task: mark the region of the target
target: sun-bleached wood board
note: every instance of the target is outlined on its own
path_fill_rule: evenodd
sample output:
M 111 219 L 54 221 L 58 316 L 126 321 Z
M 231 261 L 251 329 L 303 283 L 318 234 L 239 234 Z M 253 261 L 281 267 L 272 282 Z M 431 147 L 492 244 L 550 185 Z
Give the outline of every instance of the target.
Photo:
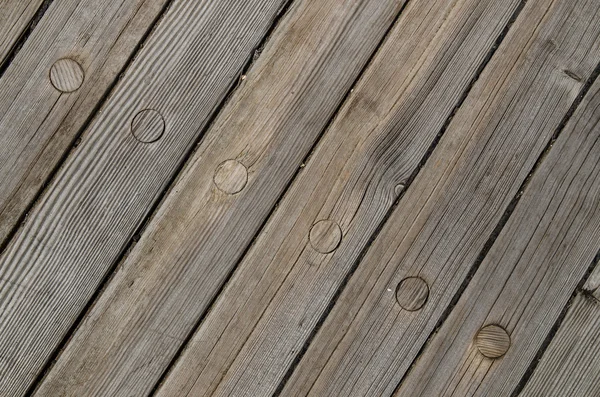
M 145 232 L 63 352 L 39 389 L 38 395 L 145 395 L 156 384 L 178 350 L 270 213 L 283 192 L 374 52 L 401 9 L 404 1 L 340 0 L 301 0 L 294 4 L 272 35 L 262 53 L 206 136 Z
M 167 0 L 56 0 L 49 7 L 0 80 L 0 244 L 2 244 L 63 157 L 73 141 L 132 55 L 139 42 L 149 30 Z M 55 63 L 63 59 L 70 59 L 76 62 L 62 61 L 54 68 Z M 30 1 L 18 0 L 21 7 Z
M 0 63 L 4 61 L 6 57 L 13 48 L 20 38 L 36 13 L 43 1 L 44 0 L 3 0 L 0 4 Z
M 595 16 L 596 6 L 591 2 L 554 2 L 550 0 L 534 0 L 528 2 L 428 160 L 371 246 L 330 311 L 283 390 L 282 395 L 391 395 L 450 303 L 515 195 L 600 59 L 597 36 L 600 30 Z M 407 279 L 408 287 L 421 285 L 412 277 L 418 277 L 429 286 L 398 291 L 398 295 L 406 310 L 397 303 L 396 290 L 401 281 Z M 308 288 L 305 281 L 297 281 L 297 288 Z M 313 296 L 322 296 L 323 292 L 312 290 Z
M 590 266 L 600 246 L 600 80 L 590 90 L 540 166 L 534 173 L 513 213 L 449 316 L 429 342 L 395 395 L 407 397 L 440 396 L 507 396 L 512 394 L 545 340 L 578 284 Z M 592 25 L 600 25 L 600 3 L 580 1 L 574 5 L 582 12 L 571 23 L 572 28 L 584 32 Z M 485 341 L 480 338 L 480 328 L 496 326 L 496 339 Z M 597 37 L 599 29 L 589 31 Z M 574 39 L 584 36 L 572 34 Z M 600 52 L 598 47 L 591 52 Z
M 597 358 L 600 354 L 600 302 L 587 293 L 578 293 L 574 299 L 568 310 L 567 314 L 536 367 L 531 377 L 519 395 L 521 397 L 596 397 L 600 395 L 600 362 Z
M 15 396 L 23 393 L 70 328 L 109 270 L 121 254 L 201 133 L 276 19 L 285 0 L 253 0 L 201 1 L 175 0 L 157 26 L 99 113 L 84 133 L 81 144 L 73 151 L 0 258 L 0 389 L 6 395 Z
M 286 195 L 210 311 L 181 358 L 158 391 L 159 396 L 183 395 L 266 396 L 274 392 L 335 292 L 374 231 L 394 202 L 465 91 L 516 8 L 519 2 L 469 0 L 456 2 L 419 0 L 410 2 L 370 66 Z

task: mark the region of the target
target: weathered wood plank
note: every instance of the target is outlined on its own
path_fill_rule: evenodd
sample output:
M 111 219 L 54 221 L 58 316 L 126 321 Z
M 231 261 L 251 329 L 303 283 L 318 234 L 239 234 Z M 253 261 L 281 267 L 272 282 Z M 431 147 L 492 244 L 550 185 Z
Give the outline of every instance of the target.
M 524 397 L 536 397 L 540 396 L 549 397 L 567 397 L 598 396 L 600 388 L 600 362 L 597 358 L 600 354 L 600 303 L 589 295 L 580 293 L 575 298 L 563 322 L 537 366 L 531 378 L 519 396 Z
M 3 0 L 0 4 L 0 63 L 4 61 L 7 56 L 17 43 L 37 12 L 44 0 Z
M 597 37 L 600 32 L 597 13 L 599 4 L 592 2 L 555 2 L 551 0 L 534 0 L 528 2 L 471 93 L 454 118 L 447 131 L 354 273 L 284 388 L 282 395 L 391 395 L 453 298 L 512 199 L 600 59 Z M 402 310 L 395 297 L 398 285 L 408 277 L 419 277 L 429 285 L 428 300 L 419 311 Z M 313 281 L 304 277 L 294 289 L 310 289 Z M 311 290 L 315 300 L 323 294 L 314 286 Z M 299 324 L 288 323 L 284 329 L 292 329 Z M 284 314 L 274 319 L 284 322 Z M 289 333 L 280 337 L 289 338 Z
M 105 0 L 60 0 L 52 3 L 0 80 L 0 244 L 2 244 L 63 157 L 79 132 L 105 95 L 164 6 L 167 0 Z M 59 91 L 61 75 L 56 73 L 55 62 L 66 58 L 78 62 L 65 71 L 78 71 L 81 79 L 72 82 L 68 92 Z M 34 2 L 17 0 L 21 7 Z
M 589 267 L 600 245 L 600 89 L 600 80 L 594 85 L 561 135 L 532 178 L 510 218 L 448 318 L 432 339 L 399 389 L 396 396 L 496 396 L 511 395 L 541 346 L 576 287 Z M 592 24 L 597 25 L 600 21 L 600 5 L 596 3 L 586 7 L 583 1 L 572 6 L 581 8 L 572 25 L 572 30 L 583 32 Z M 511 342 L 501 347 L 498 340 L 491 340 L 482 348 L 479 329 L 495 324 L 499 336 L 503 336 Z M 571 33 L 574 39 L 583 35 Z M 499 354 L 487 354 L 495 349 Z
M 172 372 L 158 391 L 159 396 L 185 395 L 264 396 L 273 393 L 364 246 L 393 203 L 459 100 L 519 2 L 493 1 L 418 1 L 410 2 L 382 48 L 301 173 L 210 312 Z
M 24 392 L 86 304 L 107 272 L 115 262 L 193 145 L 275 19 L 285 0 L 254 0 L 200 1 L 175 0 L 105 104 L 84 134 L 81 143 L 65 162 L 25 223 L 0 258 L 0 279 L 5 281 L 0 293 L 0 389 L 6 395 L 19 395 Z M 103 25 L 112 19 L 107 14 L 88 15 L 93 8 L 74 8 L 74 18 L 92 18 Z M 132 2 L 122 2 L 126 10 Z M 52 25 L 64 26 L 57 20 Z M 55 77 L 65 76 L 59 71 Z
M 39 390 L 39 395 L 145 395 L 156 383 L 176 352 L 245 250 L 345 96 L 360 72 L 365 66 L 403 5 L 401 0 L 374 1 L 370 0 L 303 0 L 294 4 L 269 41 L 261 56 L 242 82 L 238 91 L 217 119 L 155 218 L 63 353 Z

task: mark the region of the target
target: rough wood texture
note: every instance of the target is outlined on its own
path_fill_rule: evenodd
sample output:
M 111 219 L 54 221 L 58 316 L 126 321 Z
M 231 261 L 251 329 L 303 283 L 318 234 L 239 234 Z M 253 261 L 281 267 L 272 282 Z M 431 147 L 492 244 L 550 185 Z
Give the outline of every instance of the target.
M 0 80 L 0 245 L 3 242 L 60 161 L 80 130 L 93 112 L 132 54 L 139 42 L 160 12 L 166 0 L 58 0 L 53 2 Z M 17 0 L 21 7 L 35 2 L 27 0 Z M 4 0 L 0 0 L 0 10 L 5 8 Z
M 597 397 L 600 393 L 600 363 L 598 359 L 600 352 L 600 302 L 586 294 L 577 294 L 562 324 L 536 368 L 532 376 L 519 396 L 524 397 Z
M 86 304 L 107 272 L 115 262 L 161 192 L 234 82 L 273 22 L 284 0 L 218 1 L 201 1 L 175 0 L 83 137 L 81 143 L 69 157 L 0 259 L 0 389 L 5 395 L 16 396 L 24 392 Z M 141 142 L 132 135 L 132 120 L 139 112 L 147 109 L 157 111 L 165 121 L 166 127 L 162 138 L 152 143 Z M 89 28 L 92 21 L 103 26 L 138 2 L 125 1 L 116 10 L 104 3 L 104 7 L 91 15 L 92 5 L 72 9 L 73 20 Z M 58 19 L 45 25 L 42 34 L 50 37 L 66 35 L 96 42 L 104 40 L 95 29 L 79 35 Z M 20 53 L 44 55 L 34 76 L 47 75 L 51 56 L 38 47 L 45 43 L 39 39 L 30 42 L 30 48 Z M 5 129 L 9 119 L 16 126 L 23 117 L 42 118 L 46 116 L 23 111 L 22 105 L 19 113 L 1 120 Z M 2 92 L 5 96 L 0 107 L 7 107 L 9 95 L 18 94 L 17 105 L 25 92 L 16 88 Z M 28 59 L 24 57 L 10 65 L 14 72 L 4 75 L 8 81 Z M 58 103 L 68 100 L 67 95 L 48 94 Z M 111 26 L 105 33 L 111 37 L 120 36 Z M 42 91 L 54 90 L 46 79 Z M 26 82 L 26 86 L 42 83 L 34 79 Z M 58 3 L 73 6 L 71 0 Z M 83 57 L 85 63 L 94 60 Z M 156 123 L 142 123 L 150 127 Z
M 410 177 L 464 91 L 516 7 L 518 2 L 469 0 L 456 2 L 420 0 L 409 3 L 387 40 L 312 156 L 217 301 L 157 395 L 267 396 L 274 392 L 363 248 L 373 232 L 397 198 L 398 187 Z
M 0 64 L 4 61 L 6 57 L 18 41 L 35 15 L 43 0 L 3 0 L 0 4 Z
M 417 397 L 422 396 L 502 396 L 511 394 L 529 366 L 593 259 L 600 246 L 600 111 L 600 80 L 592 88 L 540 167 L 534 174 L 515 210 L 447 320 L 432 339 L 395 396 Z M 510 349 L 497 361 L 487 359 L 479 354 L 473 340 L 479 329 L 490 324 L 499 324 L 510 334 Z M 584 32 L 589 28 L 600 24 L 600 3 L 590 3 L 587 7 L 582 0 L 564 8 L 564 14 L 573 7 L 581 12 L 569 28 Z M 600 27 L 588 32 L 596 37 L 600 32 Z M 591 50 L 598 56 L 600 48 Z M 573 39 L 583 35 L 570 34 Z
M 72 340 L 39 390 L 39 395 L 144 395 L 153 387 L 228 275 L 246 249 L 318 137 L 325 127 L 399 12 L 403 1 L 303 0 L 295 3 L 270 38 L 260 57 L 242 81 L 239 89 L 219 116 L 143 236 L 121 267 Z M 338 238 L 335 227 L 317 227 L 314 236 L 316 243 L 329 250 Z M 165 116 L 169 136 L 170 118 Z
M 281 395 L 388 395 L 393 392 L 453 298 L 509 204 L 600 58 L 597 38 L 600 28 L 596 14 L 599 4 L 594 2 L 556 2 L 549 0 L 529 0 L 509 33 L 456 116 L 430 158 L 365 256 L 310 345 Z M 402 310 L 394 298 L 394 291 L 401 279 L 417 275 L 429 283 L 429 299 L 420 311 L 411 312 Z M 324 294 L 313 289 L 313 299 Z M 298 288 L 307 288 L 308 282 L 303 280 Z
M 595 266 L 591 273 L 588 277 L 583 288 L 588 294 L 590 294 L 598 300 L 600 301 L 600 266 L 597 265 L 600 260 L 600 251 L 599 251 L 596 258 Z

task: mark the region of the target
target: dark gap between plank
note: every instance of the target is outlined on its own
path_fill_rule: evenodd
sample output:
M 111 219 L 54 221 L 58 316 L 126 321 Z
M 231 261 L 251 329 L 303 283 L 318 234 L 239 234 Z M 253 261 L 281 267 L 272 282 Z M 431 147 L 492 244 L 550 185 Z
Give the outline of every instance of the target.
M 468 273 L 464 280 L 433 330 L 413 361 L 410 368 L 405 374 L 395 389 L 397 391 L 416 363 L 418 359 L 429 344 L 432 338 L 439 330 L 454 308 L 481 264 L 509 219 L 533 176 L 550 151 L 557 138 L 561 133 L 586 94 L 600 73 L 600 63 L 588 79 L 562 120 L 536 161 L 502 216 Z M 518 387 L 518 393 L 522 388 L 523 378 Z M 519 11 L 524 7 L 526 0 L 521 3 Z M 546 346 L 541 346 L 540 351 L 545 351 Z M 566 312 L 561 315 L 561 322 Z M 541 358 L 542 352 L 538 352 Z M 536 354 L 536 359 L 540 358 Z
M 598 300 L 590 293 L 584 290 L 583 287 L 594 269 L 600 260 L 600 250 L 599 250 L 587 270 L 585 274 L 573 292 L 567 303 L 563 308 L 559 316 L 541 345 L 526 371 L 511 395 L 511 397 L 516 397 L 521 393 L 533 374 L 539 362 L 549 346 L 549 345 L 561 326 L 575 298 L 580 292 L 585 296 L 598 302 Z
M 419 163 L 408 179 L 402 192 L 388 211 L 374 232 L 354 263 L 351 269 L 342 282 L 336 293 L 321 317 L 315 326 L 309 337 L 278 387 L 274 396 L 279 396 L 289 379 L 318 332 L 356 270 L 366 255 L 370 247 L 376 239 L 386 223 L 393 213 L 406 192 L 435 149 L 437 145 L 449 126 L 456 113 L 460 109 L 473 87 L 480 77 L 483 71 L 490 61 L 525 5 L 526 0 L 522 0 L 507 23 L 507 24 L 494 43 L 461 96 L 459 100 L 446 120 L 440 131 L 434 139 Z M 419 350 L 419 356 L 423 349 Z
M 216 301 L 224 289 L 231 279 L 246 255 L 254 245 L 269 220 L 277 208 L 286 196 L 290 188 L 302 170 L 300 166 L 286 185 L 269 214 L 265 218 L 258 230 L 253 237 L 249 245 L 245 248 L 236 264 L 227 275 L 219 289 L 209 303 L 204 313 L 198 320 L 175 355 L 167 368 L 157 382 L 150 395 L 154 395 L 158 390 L 183 353 L 188 344 L 202 324 L 204 320 L 212 310 Z M 343 97 L 331 116 L 318 136 L 303 160 L 301 164 L 305 164 L 310 160 L 322 138 L 329 129 L 352 92 L 366 71 L 370 66 L 375 55 L 380 49 L 387 38 L 390 32 L 397 22 L 410 0 L 407 0 L 398 13 L 394 18 L 392 22 L 373 51 L 370 58 L 361 69 L 349 89 Z M 274 394 L 277 395 L 279 387 Z M 285 13 L 288 7 L 285 10 L 281 15 Z
M 13 45 L 0 64 L 0 78 L 2 77 L 14 59 L 20 51 L 25 43 L 29 38 L 32 33 L 45 13 L 53 2 L 55 0 L 44 0 L 30 21 L 17 40 Z
M 83 320 L 94 306 L 100 296 L 112 280 L 117 269 L 137 242 L 149 223 L 155 215 L 158 209 L 172 188 L 174 183 L 187 162 L 195 152 L 206 132 L 214 122 L 218 115 L 225 106 L 239 85 L 238 79 L 233 79 L 229 88 L 222 99 L 208 119 L 207 123 L 180 162 L 153 204 L 139 226 L 124 247 L 112 266 L 107 271 L 105 276 L 94 293 L 73 323 L 55 350 L 48 359 L 44 366 L 27 391 L 25 395 L 29 396 L 33 395 L 44 379 L 51 370 L 61 353 L 80 327 Z M 51 175 L 37 194 L 35 199 L 24 213 L 28 213 L 52 182 L 64 162 L 77 146 L 82 135 L 92 122 L 96 114 L 112 94 L 122 75 L 129 67 L 150 35 L 152 34 L 171 6 L 174 0 L 167 1 L 138 44 L 116 79 L 110 86 L 82 127 L 56 168 L 52 171 Z M 244 75 L 254 62 L 260 55 L 261 50 L 276 26 L 292 4 L 293 0 L 288 0 L 278 11 L 273 23 L 259 44 L 249 56 L 247 61 L 236 76 Z M 11 232 L 0 250 L 0 255 L 19 229 L 18 225 Z M 19 227 L 26 215 L 23 215 L 18 223 Z
M 53 183 L 58 172 L 67 159 L 74 151 L 78 145 L 82 136 L 92 122 L 96 115 L 110 97 L 124 74 L 138 54 L 141 49 L 148 38 L 154 31 L 170 7 L 174 0 L 167 0 L 155 19 L 151 22 L 147 30 L 141 38 L 127 61 L 90 113 L 88 117 L 72 140 L 70 144 L 36 194 L 31 202 L 23 212 L 3 242 L 0 243 L 0 255 L 2 255 L 25 221 L 27 215 L 34 207 L 43 195 L 48 187 Z M 25 394 L 27 396 L 32 396 L 53 366 L 57 358 L 76 331 L 86 314 L 98 297 L 101 291 L 105 287 L 107 279 L 105 278 L 88 303 L 73 323 L 57 347 L 47 360 Z M 131 241 L 125 245 L 127 251 L 131 245 Z M 113 272 L 114 267 L 107 272 L 107 277 Z M 132 241 L 137 238 L 138 234 L 136 232 Z M 49 3 L 55 0 L 45 0 Z

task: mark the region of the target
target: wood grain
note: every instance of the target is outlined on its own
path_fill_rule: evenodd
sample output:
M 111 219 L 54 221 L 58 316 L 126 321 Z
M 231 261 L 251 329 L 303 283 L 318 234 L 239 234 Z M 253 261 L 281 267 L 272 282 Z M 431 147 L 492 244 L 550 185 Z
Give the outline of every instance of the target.
M 596 258 L 595 266 L 592 270 L 587 279 L 584 285 L 583 290 L 587 293 L 591 295 L 600 301 L 600 266 L 597 265 L 600 260 L 600 250 Z
M 600 302 L 586 294 L 578 293 L 572 303 L 563 322 L 537 366 L 532 376 L 519 396 L 524 397 L 578 397 L 585 396 L 594 397 L 599 395 L 600 385 L 600 366 L 597 358 L 600 353 Z
M 399 185 L 406 183 L 457 103 L 519 2 L 457 1 L 411 1 L 358 85 L 265 227 L 263 231 L 210 311 L 181 358 L 158 391 L 159 396 L 183 395 L 206 396 L 265 396 L 273 394 L 363 248 L 396 199 Z M 341 242 L 337 236 L 335 224 L 341 228 Z M 314 232 L 315 225 L 324 225 Z
M 241 82 L 238 89 L 207 134 L 140 240 L 128 256 L 63 353 L 39 390 L 38 395 L 146 395 L 153 387 L 250 243 L 362 70 L 401 9 L 403 1 L 303 0 L 294 3 L 263 49 L 261 55 Z M 315 236 L 328 249 L 336 240 L 335 228 L 323 228 Z M 159 143 L 174 133 L 172 118 L 165 115 L 167 130 Z M 193 115 L 194 109 L 181 109 Z
M 4 241 L 58 165 L 78 134 L 107 92 L 164 6 L 166 0 L 57 0 L 52 3 L 0 80 L 0 245 Z M 25 0 L 10 0 L 8 4 L 18 3 L 21 8 L 40 2 Z M 0 40 L 6 38 L 1 33 L 5 26 L 0 27 Z M 3 0 L 0 9 L 5 10 L 5 1 Z M 80 71 L 73 64 L 79 64 Z
M 565 3 L 548 0 L 536 0 L 528 2 L 429 159 L 407 192 L 358 267 L 282 391 L 282 395 L 391 395 L 449 305 L 503 214 L 578 94 L 600 59 L 597 3 L 581 1 Z M 429 299 L 420 311 L 403 311 L 394 298 L 394 291 L 401 279 L 417 276 L 426 281 L 430 288 Z M 417 391 L 406 388 L 408 394 L 415 397 Z M 453 371 L 454 366 L 445 366 L 439 370 Z M 473 333 L 466 338 L 473 342 Z
M 37 12 L 44 0 L 2 0 L 0 7 L 0 63 L 4 61 L 7 56 L 17 43 Z
M 571 120 L 533 176 L 516 208 L 447 320 L 432 339 L 399 389 L 396 396 L 496 396 L 511 395 L 537 353 L 576 287 L 588 269 L 600 245 L 600 80 L 592 87 Z M 473 341 L 478 329 L 489 324 L 499 324 L 510 334 L 510 345 L 505 354 L 478 354 L 477 340 Z M 585 33 L 587 27 L 600 23 L 600 4 L 591 4 L 587 7 L 580 3 L 572 6 L 581 8 L 581 12 L 572 23 L 571 28 Z M 584 36 L 571 33 L 572 40 Z M 501 357 L 497 361 L 486 359 Z M 600 53 L 600 47 L 592 51 Z M 594 34 L 600 34 L 599 28 Z
M 0 259 L 0 278 L 4 284 L 0 290 L 0 389 L 4 395 L 18 396 L 27 389 L 44 363 L 63 338 L 149 211 L 217 108 L 275 19 L 285 0 L 268 0 L 202 2 L 175 0 L 83 136 L 81 143 L 68 158 Z M 113 2 L 98 2 L 103 7 L 68 1 L 56 3 L 73 7 L 70 14 L 78 22 L 83 35 L 71 32 L 61 19 L 63 14 L 46 13 L 58 17 L 45 25 L 51 32 L 40 31 L 49 37 L 66 35 L 91 43 L 107 40 L 95 29 L 89 30 L 91 21 L 105 27 L 108 38 L 120 36 L 109 23 L 117 15 L 125 14 L 130 18 L 137 14 L 126 12 L 132 7 L 143 3 L 125 1 L 115 8 Z M 157 112 L 165 121 L 165 132 L 157 142 L 141 143 L 131 132 L 132 119 L 145 108 Z M 30 40 L 31 48 L 18 54 L 45 54 L 34 76 L 47 75 L 51 54 L 38 49 L 45 42 Z M 24 111 L 20 110 L 0 123 L 18 125 L 23 117 L 41 118 L 45 116 Z M 26 91 L 15 89 L 3 91 L 4 98 L 0 107 L 9 107 L 7 98 L 17 94 L 17 105 Z M 28 59 L 24 58 L 11 64 L 12 72 L 4 75 L 7 82 Z M 67 101 L 67 95 L 49 95 L 55 101 Z M 43 91 L 54 90 L 49 82 L 45 81 Z M 83 66 L 95 59 L 81 56 Z M 64 51 L 68 49 L 55 44 L 51 49 Z M 40 82 L 33 80 L 24 82 L 26 87 Z M 72 53 L 78 46 L 71 43 L 68 52 Z M 154 128 L 156 123 L 142 123 L 148 128 Z M 153 132 L 144 130 L 142 135 Z

